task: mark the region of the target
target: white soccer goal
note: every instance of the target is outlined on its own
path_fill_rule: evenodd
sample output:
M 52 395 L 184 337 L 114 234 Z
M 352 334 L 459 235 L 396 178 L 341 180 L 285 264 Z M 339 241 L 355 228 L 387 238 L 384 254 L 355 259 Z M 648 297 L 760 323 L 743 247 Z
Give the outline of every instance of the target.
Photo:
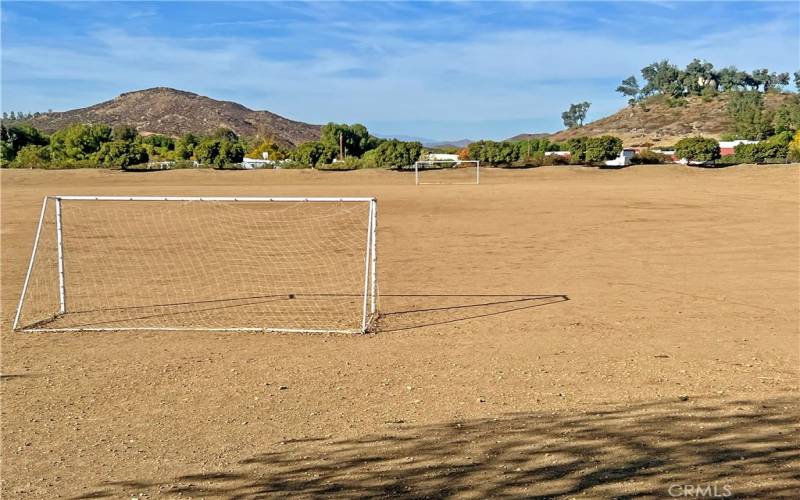
M 418 185 L 433 184 L 480 184 L 480 162 L 472 160 L 428 160 L 424 161 L 418 161 L 414 163 L 415 177 L 415 183 Z
M 189 330 L 364 333 L 370 330 L 378 314 L 377 266 L 377 202 L 372 198 L 77 196 L 51 196 L 43 201 L 28 269 L 13 324 L 15 331 Z

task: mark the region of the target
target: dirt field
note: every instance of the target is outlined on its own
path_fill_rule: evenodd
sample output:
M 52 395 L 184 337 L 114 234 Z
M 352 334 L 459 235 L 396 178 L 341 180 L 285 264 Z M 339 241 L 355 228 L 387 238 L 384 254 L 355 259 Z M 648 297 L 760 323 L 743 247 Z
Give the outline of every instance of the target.
M 301 171 L 212 172 L 2 171 L 2 498 L 205 498 L 398 496 L 402 497 L 609 496 L 695 496 L 698 487 L 725 497 L 793 497 L 800 487 L 798 383 L 800 348 L 798 341 L 800 166 L 712 169 L 660 166 L 608 170 L 562 167 L 517 171 L 484 171 L 481 186 L 414 186 L 412 175 L 385 171 L 344 173 Z M 48 194 L 273 195 L 377 196 L 379 200 L 379 275 L 382 317 L 378 334 L 368 336 L 149 332 L 23 334 L 10 331 L 42 196 Z

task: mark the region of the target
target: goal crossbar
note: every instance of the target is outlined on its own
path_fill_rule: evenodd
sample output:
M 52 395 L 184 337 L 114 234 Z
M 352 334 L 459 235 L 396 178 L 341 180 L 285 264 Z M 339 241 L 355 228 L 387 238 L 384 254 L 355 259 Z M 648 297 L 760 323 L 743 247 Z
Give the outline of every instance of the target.
M 377 262 L 377 199 L 373 197 L 288 197 L 232 196 L 104 196 L 54 195 L 44 197 L 37 225 L 31 254 L 12 326 L 12 330 L 26 332 L 114 331 L 127 330 L 251 332 L 311 333 L 365 333 L 370 331 L 378 313 Z M 90 324 L 75 326 L 60 326 L 50 327 L 48 323 L 72 312 L 68 306 L 69 290 L 66 285 L 69 269 L 65 264 L 65 235 L 69 230 L 62 221 L 62 202 L 181 202 L 280 203 L 300 204 L 309 203 L 364 203 L 368 205 L 364 236 L 365 242 L 359 251 L 363 251 L 363 290 L 359 292 L 361 313 L 358 326 L 350 328 L 335 327 L 247 326 L 191 326 L 169 325 L 146 326 L 136 325 L 100 326 Z M 55 203 L 55 256 L 58 280 L 58 298 L 57 311 L 50 316 L 26 326 L 21 325 L 23 312 L 30 289 L 32 277 L 41 249 L 48 203 Z M 290 299 L 338 294 L 300 292 L 283 294 Z M 199 302 L 223 302 L 233 300 L 239 301 L 258 297 L 238 297 L 233 299 L 219 299 Z M 150 307 L 164 307 L 177 304 L 168 304 L 129 307 L 132 309 Z M 69 239 L 74 240 L 80 236 L 69 235 Z M 339 296 L 353 295 L 339 292 Z M 312 224 L 318 224 L 317 220 L 312 220 Z

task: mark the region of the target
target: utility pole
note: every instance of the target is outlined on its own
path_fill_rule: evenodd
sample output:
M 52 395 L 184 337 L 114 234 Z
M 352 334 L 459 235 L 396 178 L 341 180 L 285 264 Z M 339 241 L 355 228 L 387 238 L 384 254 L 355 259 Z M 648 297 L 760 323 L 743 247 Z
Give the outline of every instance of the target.
M 340 157 L 343 161 L 345 158 L 345 153 L 343 137 L 343 133 L 341 131 L 339 135 L 340 151 Z

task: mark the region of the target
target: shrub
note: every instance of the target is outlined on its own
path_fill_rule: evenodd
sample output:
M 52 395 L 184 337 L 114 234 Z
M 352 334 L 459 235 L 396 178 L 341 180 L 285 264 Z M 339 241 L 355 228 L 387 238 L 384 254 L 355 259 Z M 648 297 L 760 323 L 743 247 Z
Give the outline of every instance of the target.
M 299 145 L 290 155 L 291 159 L 308 167 L 314 167 L 320 164 L 326 164 L 331 163 L 338 153 L 337 148 L 318 142 L 308 142 Z
M 419 142 L 404 142 L 393 139 L 382 142 L 374 151 L 374 157 L 370 156 L 370 161 L 374 161 L 377 166 L 389 168 L 403 168 L 413 165 L 419 158 L 422 152 L 422 144 Z
M 600 163 L 618 157 L 623 147 L 621 139 L 613 136 L 603 135 L 605 136 L 593 137 L 589 138 L 586 142 L 585 159 L 586 163 Z
M 785 162 L 789 156 L 789 146 L 792 140 L 791 132 L 783 132 L 774 136 L 767 140 L 754 144 L 741 144 L 736 146 L 734 156 L 739 163 L 766 163 L 770 162 L 775 163 Z
M 643 149 L 636 153 L 631 160 L 631 164 L 657 164 L 670 163 L 672 158 L 666 155 L 654 152 L 648 149 Z
M 330 163 L 318 164 L 315 168 L 322 171 L 346 171 L 359 169 L 361 164 L 361 160 L 356 157 L 348 157 L 343 160 Z
M 278 169 L 306 169 L 311 168 L 310 165 L 305 164 L 291 159 L 281 161 L 278 165 Z
M 107 167 L 117 166 L 122 167 L 148 162 L 148 155 L 143 146 L 138 143 L 120 140 L 114 140 L 114 141 L 103 143 L 100 149 L 96 155 L 97 160 L 100 165 Z
M 566 157 L 558 155 L 549 155 L 543 157 L 542 164 L 544 166 L 548 166 L 569 165 L 570 163 L 570 159 Z
M 17 168 L 49 168 L 50 164 L 50 152 L 48 146 L 32 145 L 23 146 L 17 153 L 15 160 L 9 164 L 10 167 Z
M 712 162 L 720 157 L 720 151 L 718 142 L 714 139 L 701 137 L 692 137 L 682 139 L 676 143 L 675 148 L 677 158 L 685 158 L 690 161 L 695 162 Z
M 793 140 L 791 142 L 788 147 L 789 155 L 788 159 L 793 162 L 800 162 L 800 130 L 794 136 Z

